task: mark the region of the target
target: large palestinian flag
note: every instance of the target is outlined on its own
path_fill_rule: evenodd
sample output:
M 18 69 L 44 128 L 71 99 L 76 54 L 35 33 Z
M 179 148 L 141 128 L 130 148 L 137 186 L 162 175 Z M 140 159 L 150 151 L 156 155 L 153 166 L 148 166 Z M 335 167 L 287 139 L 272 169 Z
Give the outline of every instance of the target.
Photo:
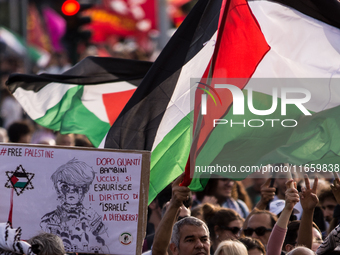
M 86 135 L 95 147 L 98 147 L 107 133 L 113 123 L 153 63 L 149 62 L 110 58 L 94 57 L 88 57 L 67 71 L 60 75 L 45 74 L 35 75 L 13 74 L 8 79 L 7 84 L 9 89 L 22 106 L 29 116 L 37 123 L 52 130 L 59 131 L 63 134 L 72 133 Z
M 203 174 L 220 171 L 220 175 L 231 178 L 242 178 L 270 163 L 290 163 L 297 166 L 306 164 L 315 169 L 330 171 L 339 169 L 340 146 L 338 146 L 340 120 L 338 116 L 340 103 L 338 87 L 340 80 L 336 79 L 339 74 L 338 67 L 340 61 L 339 48 L 333 43 L 340 39 L 339 23 L 330 19 L 324 18 L 329 24 L 316 20 L 322 13 L 316 11 L 315 6 L 325 7 L 321 2 L 308 8 L 312 2 L 306 1 L 294 2 L 294 7 L 299 7 L 303 4 L 308 7 L 300 12 L 289 7 L 289 3 L 280 4 L 267 1 L 249 1 L 246 7 L 243 1 L 230 1 L 229 12 L 224 12 L 225 18 L 220 29 L 213 59 L 211 81 L 222 101 L 222 105 L 216 106 L 211 97 L 207 97 L 207 114 L 203 116 L 197 111 L 200 101 L 198 97 L 202 90 L 198 90 L 196 96 L 196 105 L 195 124 L 201 125 L 195 140 L 191 156 L 191 175 L 201 176 L 203 170 Z M 215 84 L 231 84 L 243 91 L 243 114 L 235 114 L 241 105 L 235 103 L 238 96 L 227 89 L 218 89 Z M 195 178 L 190 187 L 194 190 L 202 189 L 205 180 Z M 225 59 L 233 59 L 229 66 Z M 297 167 L 291 170 L 296 171 Z
M 227 0 L 222 2 L 202 0 L 196 5 L 165 48 L 110 130 L 106 142 L 107 148 L 143 149 L 152 150 L 149 201 L 184 170 L 190 150 L 192 133 L 194 137 L 192 153 L 194 164 L 214 164 L 220 157 L 226 159 L 223 163 L 234 164 L 238 166 L 243 164 L 256 165 L 262 162 L 287 162 L 298 164 L 317 162 L 331 155 L 337 158 L 340 152 L 339 139 L 339 122 L 336 117 L 336 107 L 340 100 L 336 94 L 337 88 L 332 79 L 339 75 L 338 67 L 340 63 L 339 52 L 339 4 L 333 0 L 326 3 L 322 0 L 284 1 L 277 2 L 263 1 Z M 311 98 L 307 105 L 302 104 L 313 116 L 305 116 L 298 107 L 288 105 L 287 111 L 290 115 L 283 118 L 298 120 L 298 125 L 293 128 L 243 128 L 238 127 L 226 130 L 226 125 L 220 125 L 213 129 L 211 120 L 220 119 L 233 112 L 232 94 L 226 89 L 216 89 L 223 104 L 222 108 L 208 95 L 207 100 L 207 109 L 214 109 L 214 113 L 199 117 L 199 112 L 195 113 L 193 119 L 194 131 L 190 131 L 190 89 L 195 89 L 197 85 L 190 85 L 190 78 L 202 77 L 221 78 L 240 78 L 233 83 L 244 93 L 246 103 L 251 78 L 325 78 L 319 82 L 305 82 L 298 86 L 311 92 Z M 273 96 L 271 87 L 265 89 L 253 86 L 253 105 L 255 109 L 266 110 L 271 108 Z M 277 118 L 276 113 L 282 119 L 279 94 L 278 99 L 278 106 L 269 118 Z M 190 187 L 195 191 L 203 187 L 200 180 L 191 183 Z M 244 116 L 249 113 L 247 106 L 242 120 L 255 119 L 255 116 Z M 203 90 L 199 89 L 195 96 L 201 100 Z M 217 40 L 213 37 L 219 25 Z M 281 86 L 296 84 L 296 80 Z M 200 108 L 200 102 L 196 103 L 196 107 Z M 214 96 L 212 90 L 205 88 Z M 280 92 L 281 87 L 275 85 Z M 267 79 L 266 84 L 271 84 Z
M 152 150 L 151 163 L 149 198 L 150 203 L 160 191 L 183 171 L 188 158 L 190 147 L 190 92 L 191 88 L 190 77 L 202 77 L 208 65 L 213 53 L 221 4 L 220 0 L 207 1 L 201 0 L 195 6 L 165 47 L 136 91 L 127 104 L 107 135 L 105 147 L 110 148 Z

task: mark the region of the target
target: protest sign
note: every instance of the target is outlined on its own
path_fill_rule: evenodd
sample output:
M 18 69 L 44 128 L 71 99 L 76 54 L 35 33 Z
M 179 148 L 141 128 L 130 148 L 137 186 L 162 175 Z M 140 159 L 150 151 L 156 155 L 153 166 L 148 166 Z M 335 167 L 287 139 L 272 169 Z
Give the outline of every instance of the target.
M 0 144 L 0 174 L 2 183 L 0 187 L 0 221 L 5 222 L 10 218 L 14 228 L 22 227 L 22 239 L 28 239 L 43 231 L 55 234 L 62 238 L 67 252 L 115 254 L 140 254 L 146 227 L 147 203 L 149 180 L 150 152 L 67 147 L 36 146 L 19 144 Z

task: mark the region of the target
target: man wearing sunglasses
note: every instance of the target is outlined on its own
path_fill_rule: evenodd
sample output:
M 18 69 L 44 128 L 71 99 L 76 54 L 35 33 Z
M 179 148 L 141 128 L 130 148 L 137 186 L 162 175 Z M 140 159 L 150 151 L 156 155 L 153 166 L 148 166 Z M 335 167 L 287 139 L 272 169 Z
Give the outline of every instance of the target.
M 263 245 L 266 246 L 268 242 L 269 237 L 274 226 L 277 220 L 277 216 L 270 212 L 265 210 L 255 210 L 257 211 L 253 211 L 248 221 L 248 223 L 247 228 L 243 230 L 245 235 L 260 240 Z

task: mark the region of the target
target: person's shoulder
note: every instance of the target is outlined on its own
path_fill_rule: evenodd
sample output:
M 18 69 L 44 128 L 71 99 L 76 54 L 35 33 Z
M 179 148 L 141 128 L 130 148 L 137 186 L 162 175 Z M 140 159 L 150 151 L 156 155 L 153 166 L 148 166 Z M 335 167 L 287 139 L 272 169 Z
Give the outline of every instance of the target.
M 245 202 L 239 199 L 237 199 L 237 202 L 240 207 L 242 211 L 243 215 L 240 215 L 245 218 L 249 215 L 249 210 Z
M 241 206 L 244 207 L 248 212 L 249 210 L 246 204 L 243 200 L 237 199 L 237 203 Z

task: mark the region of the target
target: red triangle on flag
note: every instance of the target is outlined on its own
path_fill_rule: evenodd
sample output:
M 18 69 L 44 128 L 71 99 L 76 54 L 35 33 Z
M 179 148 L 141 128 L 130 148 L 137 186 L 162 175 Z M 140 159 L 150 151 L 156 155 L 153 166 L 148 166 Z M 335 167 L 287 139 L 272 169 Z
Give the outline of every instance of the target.
M 12 184 L 15 185 L 19 180 L 16 176 L 12 176 L 11 179 Z
M 103 101 L 106 111 L 107 115 L 109 119 L 110 125 L 112 125 L 119 115 L 122 110 L 135 91 L 137 89 L 133 89 L 129 90 L 105 94 L 102 95 Z

